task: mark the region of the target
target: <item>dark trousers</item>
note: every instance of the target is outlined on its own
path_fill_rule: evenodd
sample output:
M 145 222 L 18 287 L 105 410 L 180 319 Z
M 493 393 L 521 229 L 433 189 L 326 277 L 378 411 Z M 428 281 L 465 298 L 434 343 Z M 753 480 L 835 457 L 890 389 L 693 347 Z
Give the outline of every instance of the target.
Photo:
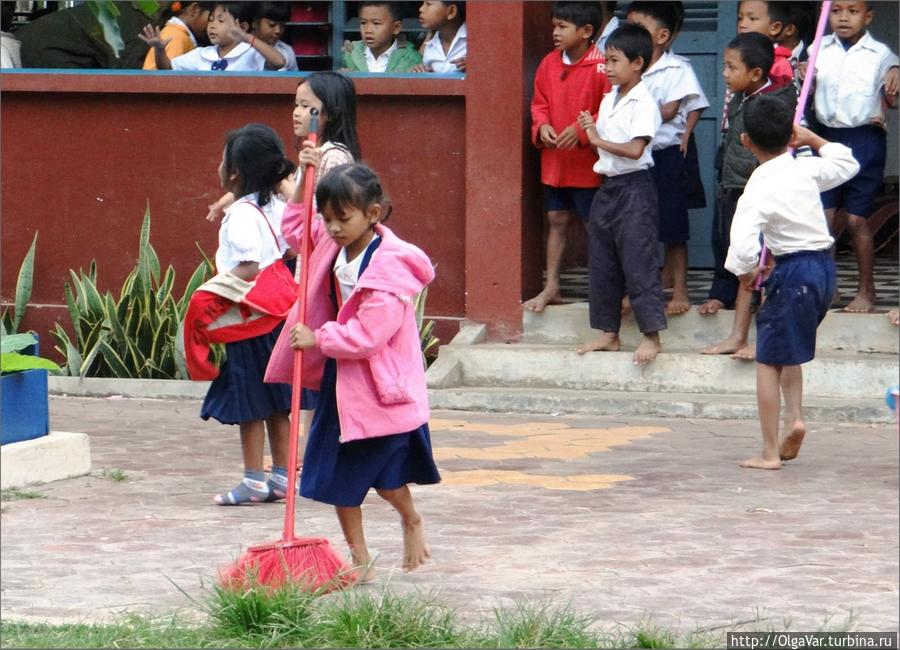
M 733 309 L 740 283 L 736 276 L 725 269 L 724 265 L 730 244 L 730 232 L 737 202 L 743 191 L 742 189 L 727 189 L 719 187 L 717 193 L 711 237 L 711 243 L 714 256 L 714 275 L 708 294 L 708 299 L 715 299 L 720 301 L 729 309 Z
M 657 191 L 651 174 L 647 169 L 617 176 L 605 178 L 593 200 L 589 225 L 589 303 L 590 323 L 592 328 L 608 332 L 618 332 L 621 324 L 621 301 L 627 290 L 633 311 L 641 332 L 652 333 L 666 328 L 666 317 L 657 261 L 658 207 Z

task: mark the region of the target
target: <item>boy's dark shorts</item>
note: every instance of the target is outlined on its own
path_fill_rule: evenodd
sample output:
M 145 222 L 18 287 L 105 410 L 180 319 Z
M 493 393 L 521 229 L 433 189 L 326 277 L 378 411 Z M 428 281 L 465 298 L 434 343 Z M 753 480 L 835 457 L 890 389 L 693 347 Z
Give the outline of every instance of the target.
M 768 365 L 799 365 L 815 358 L 816 332 L 818 326 L 824 318 L 831 303 L 836 284 L 835 265 L 829 250 L 819 251 L 804 251 L 775 257 L 775 267 L 764 285 L 766 297 L 756 317 L 757 331 L 756 358 L 758 362 Z
M 650 169 L 657 187 L 659 202 L 659 241 L 664 243 L 673 242 L 684 242 L 690 239 L 689 219 L 687 205 L 687 190 L 688 178 L 686 160 L 678 145 L 652 151 L 654 166 Z
M 886 135 L 884 129 L 873 125 L 867 125 L 859 127 L 845 128 L 820 127 L 821 136 L 831 142 L 838 142 L 849 147 L 861 167 L 858 174 L 843 184 L 821 194 L 824 209 L 843 208 L 850 214 L 868 218 L 874 211 L 875 200 L 881 190 L 883 183 L 886 158 Z
M 554 187 L 543 184 L 544 192 L 545 209 L 547 212 L 554 211 L 568 211 L 576 215 L 585 223 L 589 221 L 591 203 L 598 188 Z

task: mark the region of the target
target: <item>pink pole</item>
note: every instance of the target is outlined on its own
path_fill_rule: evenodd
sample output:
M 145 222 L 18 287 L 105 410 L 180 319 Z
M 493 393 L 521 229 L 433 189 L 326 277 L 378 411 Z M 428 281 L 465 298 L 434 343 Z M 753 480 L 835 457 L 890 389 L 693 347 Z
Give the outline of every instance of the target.
M 815 75 L 815 67 L 820 45 L 830 13 L 831 0 L 823 0 L 814 40 L 811 46 L 810 53 L 807 63 L 807 70 L 803 81 L 794 116 L 794 124 L 799 124 L 802 118 L 805 106 L 812 86 L 812 82 Z M 766 266 L 768 255 L 768 248 L 763 243 L 760 255 L 759 264 L 760 272 L 757 277 L 754 289 L 759 289 L 763 281 L 762 269 Z

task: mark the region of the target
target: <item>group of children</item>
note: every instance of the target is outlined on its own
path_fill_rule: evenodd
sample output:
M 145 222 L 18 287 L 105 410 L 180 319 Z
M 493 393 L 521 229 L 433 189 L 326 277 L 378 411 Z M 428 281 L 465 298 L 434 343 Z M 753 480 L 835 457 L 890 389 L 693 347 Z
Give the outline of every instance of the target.
M 290 2 L 187 2 L 175 1 L 168 4 L 161 15 L 159 25 L 147 25 L 139 37 L 150 46 L 143 68 L 197 71 L 298 71 L 296 56 L 290 45 L 281 40 L 291 16 Z M 403 23 L 398 4 L 394 2 L 363 1 L 359 7 L 359 29 L 362 40 L 346 43 L 342 56 L 342 71 L 380 73 L 427 72 L 444 73 L 466 71 L 466 44 L 465 1 L 443 2 L 439 0 L 423 0 L 418 10 L 420 25 L 429 35 L 419 51 L 402 38 Z
M 844 208 L 859 268 L 859 292 L 845 310 L 864 313 L 873 309 L 872 242 L 866 223 L 883 178 L 885 161 L 884 109 L 897 105 L 898 58 L 865 30 L 873 17 L 872 2 L 833 1 L 828 18 L 833 33 L 823 39 L 815 70 L 806 70 L 803 32 L 809 24 L 809 3 L 744 0 L 738 5 L 738 35 L 725 47 L 723 73 L 727 90 L 716 166 L 717 186 L 712 242 L 716 270 L 707 301 L 698 309 L 704 316 L 731 307 L 735 312 L 731 336 L 702 352 L 757 360 L 758 403 L 764 440 L 763 455 L 741 463 L 745 467 L 775 469 L 797 454 L 805 432 L 801 411 L 802 364 L 814 358 L 816 329 L 835 297 L 832 227 L 836 208 Z M 523 308 L 538 312 L 560 299 L 559 274 L 568 222 L 575 214 L 587 223 L 589 257 L 589 318 L 598 335 L 577 351 L 618 350 L 622 314 L 630 308 L 643 336 L 632 358 L 636 366 L 652 362 L 662 349 L 659 332 L 667 327 L 667 316 L 690 310 L 686 287 L 688 220 L 698 169 L 692 165 L 691 132 L 708 104 L 688 61 L 670 51 L 683 19 L 681 2 L 635 1 L 626 9 L 626 23 L 609 34 L 602 56 L 592 45 L 602 26 L 596 2 L 560 2 L 553 8 L 553 51 L 544 58 L 535 77 L 532 136 L 542 155 L 542 179 L 549 224 L 546 285 L 539 295 L 523 303 Z M 818 134 L 793 123 L 803 74 L 815 74 L 813 113 Z M 757 316 L 757 345 L 748 345 L 752 301 L 759 282 L 764 281 L 764 301 Z M 775 259 L 760 272 L 761 238 Z M 787 404 L 784 437 L 778 437 L 781 394 Z M 674 288 L 671 300 L 663 302 L 662 277 Z M 658 261 L 659 242 L 665 245 L 666 262 L 661 274 Z M 794 158 L 789 145 L 808 154 Z

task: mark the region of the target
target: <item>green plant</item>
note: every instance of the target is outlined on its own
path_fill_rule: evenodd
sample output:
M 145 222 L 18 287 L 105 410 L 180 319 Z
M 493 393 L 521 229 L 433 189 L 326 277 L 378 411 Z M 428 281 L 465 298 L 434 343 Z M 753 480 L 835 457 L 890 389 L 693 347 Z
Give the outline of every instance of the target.
M 11 313 L 9 308 L 5 308 L 0 316 L 0 335 L 14 334 L 18 332 L 18 328 L 22 321 L 31 295 L 33 283 L 34 259 L 38 234 L 37 230 L 20 267 L 17 279 L 14 307 L 15 312 Z
M 22 354 L 21 351 L 35 345 L 38 337 L 33 333 L 0 335 L 0 373 L 7 374 L 35 369 L 42 369 L 57 372 L 61 370 L 57 364 L 50 360 L 34 355 Z
M 87 2 L 98 23 L 102 38 L 118 59 L 124 48 L 124 44 L 118 23 L 116 19 L 121 13 L 115 0 L 91 0 Z M 148 16 L 153 16 L 159 9 L 160 3 L 155 0 L 138 0 L 135 4 L 137 8 Z
M 416 296 L 414 305 L 423 358 L 426 369 L 437 356 L 437 347 L 440 343 L 439 339 L 432 334 L 436 323 L 432 320 L 425 322 L 424 317 L 425 305 L 427 298 L 428 291 L 427 287 Z
M 120 469 L 117 468 L 113 469 L 105 469 L 98 475 L 102 478 L 114 481 L 115 482 L 123 482 L 128 478 L 125 472 Z
M 158 256 L 150 243 L 150 213 L 148 204 L 140 232 L 138 263 L 125 279 L 117 301 L 109 290 L 102 296 L 97 287 L 97 262 L 92 261 L 87 272 L 80 268 L 78 274 L 70 270 L 71 284 L 65 285 L 65 298 L 74 333 L 73 339 L 59 322 L 52 333 L 58 344 L 56 348 L 65 358 L 66 374 L 81 376 L 178 379 L 187 379 L 183 356 L 178 349 L 180 323 L 184 316 L 192 293 L 215 272 L 212 262 L 203 254 L 204 260 L 191 275 L 181 299 L 176 300 L 172 293 L 175 280 L 175 272 L 171 264 L 161 276 Z M 214 355 L 217 361 L 222 353 L 221 348 L 214 348 Z
M 5 489 L 0 491 L 0 501 L 14 501 L 19 500 L 42 499 L 47 497 L 43 494 L 38 492 L 18 489 Z

